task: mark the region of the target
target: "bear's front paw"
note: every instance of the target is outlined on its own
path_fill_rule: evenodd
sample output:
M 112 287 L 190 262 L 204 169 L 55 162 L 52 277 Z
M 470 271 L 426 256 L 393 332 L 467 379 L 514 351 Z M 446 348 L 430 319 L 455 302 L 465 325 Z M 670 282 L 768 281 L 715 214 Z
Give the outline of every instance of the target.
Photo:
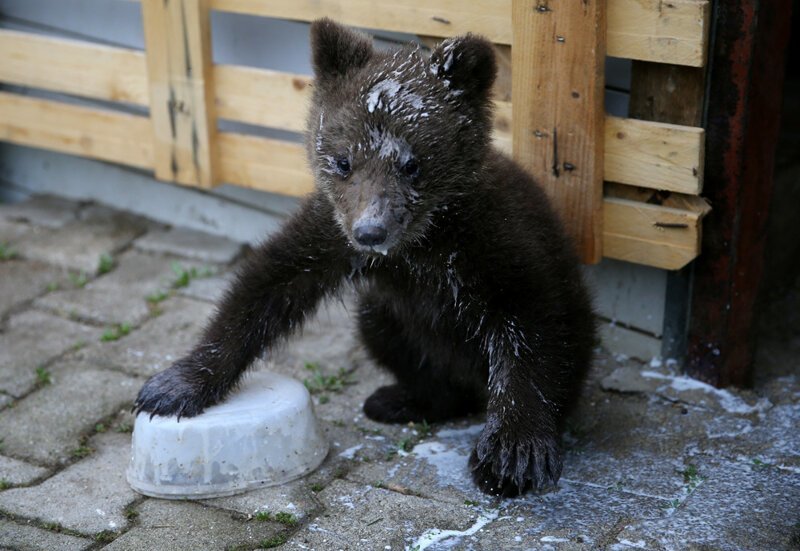
M 485 429 L 470 457 L 469 463 L 474 481 L 484 493 L 509 497 L 517 496 L 529 490 L 539 492 L 555 488 L 561 473 L 562 465 L 560 449 L 555 435 L 539 434 L 521 436 L 519 432 L 509 428 L 492 432 Z
M 204 407 L 208 405 L 208 398 L 201 384 L 188 380 L 180 362 L 162 372 L 158 373 L 149 378 L 142 387 L 134 404 L 135 413 L 146 412 L 153 415 L 185 417 L 192 417 L 202 413 Z

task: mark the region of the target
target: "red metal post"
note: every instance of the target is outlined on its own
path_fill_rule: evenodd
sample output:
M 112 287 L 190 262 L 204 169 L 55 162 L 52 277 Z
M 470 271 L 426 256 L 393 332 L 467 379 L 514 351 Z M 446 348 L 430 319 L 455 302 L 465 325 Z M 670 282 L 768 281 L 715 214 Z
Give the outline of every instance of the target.
M 790 28 L 791 0 L 720 0 L 715 2 L 706 119 L 706 162 L 704 194 L 710 201 L 714 209 L 705 221 L 702 254 L 695 263 L 690 310 L 687 371 L 692 376 L 717 386 L 749 384 L 754 353 L 754 309 L 762 275 L 767 216 L 771 197 L 775 150 L 778 136 L 786 53 Z

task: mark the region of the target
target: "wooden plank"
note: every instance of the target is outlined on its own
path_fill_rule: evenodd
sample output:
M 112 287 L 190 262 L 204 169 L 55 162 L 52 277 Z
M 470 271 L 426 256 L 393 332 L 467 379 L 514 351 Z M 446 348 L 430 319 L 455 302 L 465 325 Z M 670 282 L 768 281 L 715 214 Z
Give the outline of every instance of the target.
M 32 98 L 0 91 L 0 140 L 35 147 L 148 169 L 153 166 L 152 132 L 149 120 L 144 117 Z
M 512 47 L 512 95 L 514 99 L 513 136 L 514 158 L 528 169 L 549 194 L 574 240 L 581 258 L 588 263 L 598 262 L 602 257 L 602 205 L 604 110 L 605 10 L 601 3 L 586 4 L 577 2 L 543 4 L 537 0 L 513 0 L 514 43 Z
M 700 235 L 699 216 L 695 213 L 616 198 L 608 197 L 604 199 L 604 246 L 605 256 L 629 262 L 634 262 L 671 270 L 681 268 L 697 256 Z
M 301 196 L 310 192 L 314 186 L 313 178 L 308 168 L 305 150 L 301 144 L 233 133 L 220 133 L 218 137 L 220 157 L 220 180 L 245 187 L 288 195 Z
M 145 105 L 149 103 L 144 56 L 142 52 L 72 40 L 44 36 L 4 29 L 0 29 L 0 82 L 38 88 L 99 99 Z
M 444 38 L 470 32 L 483 35 L 494 43 L 508 45 L 512 42 L 512 0 L 484 0 L 473 2 L 461 2 L 457 0 L 408 0 L 403 2 L 395 0 L 212 0 L 212 8 L 223 11 L 309 22 L 327 15 L 345 24 L 370 29 L 378 29 Z M 675 0 L 668 2 L 657 0 L 608 0 L 608 56 L 695 66 L 704 65 L 707 47 L 710 12 L 710 2 L 706 0 Z M 546 2 L 541 5 L 551 9 Z
M 217 115 L 222 118 L 253 124 L 300 132 L 305 130 L 311 91 L 310 86 L 312 79 L 308 76 L 245 67 L 225 65 L 215 65 L 214 70 L 214 78 L 217 102 Z
M 614 0 L 608 2 L 608 49 L 606 53 L 610 56 L 698 67 L 705 65 L 710 15 L 710 3 L 706 0 L 671 0 L 667 2 L 660 0 Z
M 704 129 L 614 117 L 607 117 L 605 123 L 604 180 L 698 195 L 702 189 L 704 149 Z
M 207 0 L 143 0 L 142 8 L 150 92 L 151 117 L 153 124 L 155 155 L 155 175 L 160 179 L 211 188 L 215 182 L 216 157 L 215 144 L 216 124 L 210 37 L 210 18 Z

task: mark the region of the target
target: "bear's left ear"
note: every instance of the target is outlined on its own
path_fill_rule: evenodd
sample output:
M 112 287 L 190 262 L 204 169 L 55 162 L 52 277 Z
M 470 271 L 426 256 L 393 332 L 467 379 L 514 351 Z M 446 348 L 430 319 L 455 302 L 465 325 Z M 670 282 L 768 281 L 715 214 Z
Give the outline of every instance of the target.
M 319 79 L 327 79 L 343 76 L 351 69 L 361 67 L 367 63 L 373 52 L 371 39 L 367 36 L 353 31 L 327 18 L 323 18 L 313 22 L 310 29 L 312 60 L 315 76 Z
M 456 37 L 444 41 L 433 50 L 429 63 L 431 72 L 440 78 L 447 81 L 448 86 L 455 90 L 460 90 L 469 95 L 482 99 L 487 98 L 490 88 L 494 82 L 497 70 L 495 56 L 492 44 L 486 39 L 470 34 Z

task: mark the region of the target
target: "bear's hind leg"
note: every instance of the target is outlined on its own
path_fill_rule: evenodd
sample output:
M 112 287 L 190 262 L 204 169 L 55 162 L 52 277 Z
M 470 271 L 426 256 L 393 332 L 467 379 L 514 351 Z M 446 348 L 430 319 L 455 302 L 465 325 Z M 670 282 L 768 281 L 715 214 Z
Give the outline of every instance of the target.
M 450 351 L 452 344 L 446 343 L 424 350 L 424 344 L 413 338 L 403 325 L 402 321 L 392 310 L 391 304 L 373 294 L 362 297 L 359 315 L 359 326 L 363 342 L 372 358 L 395 375 L 398 383 L 377 389 L 364 403 L 364 412 L 371 419 L 384 423 L 433 422 L 463 416 L 480 411 L 485 407 L 485 399 L 480 391 L 481 387 L 475 388 L 468 379 L 459 380 L 451 366 L 456 360 Z

